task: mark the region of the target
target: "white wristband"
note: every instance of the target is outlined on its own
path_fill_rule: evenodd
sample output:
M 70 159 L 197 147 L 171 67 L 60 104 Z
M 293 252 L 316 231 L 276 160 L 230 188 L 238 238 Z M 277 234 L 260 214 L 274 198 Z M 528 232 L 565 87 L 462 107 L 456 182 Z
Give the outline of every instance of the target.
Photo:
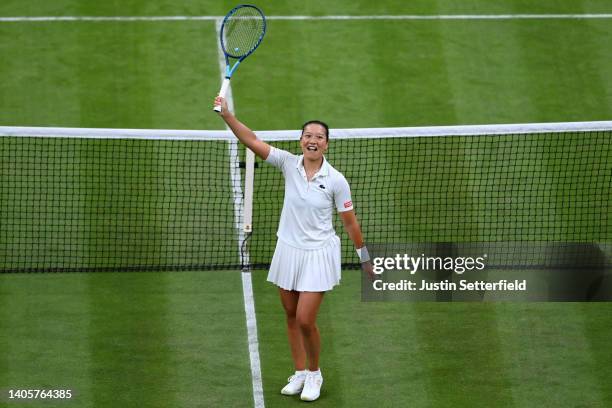
M 359 257 L 360 261 L 360 263 L 364 263 L 370 261 L 370 257 L 366 246 L 361 247 L 363 248 L 357 248 L 356 251 Z

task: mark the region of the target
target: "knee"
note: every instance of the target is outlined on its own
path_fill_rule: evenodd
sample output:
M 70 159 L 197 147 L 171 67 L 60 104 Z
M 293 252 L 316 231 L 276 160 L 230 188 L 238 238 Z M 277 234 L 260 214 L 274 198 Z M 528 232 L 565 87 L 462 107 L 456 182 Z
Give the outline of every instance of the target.
M 308 336 L 316 330 L 316 326 L 314 322 L 309 319 L 305 319 L 300 317 L 301 316 L 297 316 L 296 319 L 296 323 L 303 335 Z

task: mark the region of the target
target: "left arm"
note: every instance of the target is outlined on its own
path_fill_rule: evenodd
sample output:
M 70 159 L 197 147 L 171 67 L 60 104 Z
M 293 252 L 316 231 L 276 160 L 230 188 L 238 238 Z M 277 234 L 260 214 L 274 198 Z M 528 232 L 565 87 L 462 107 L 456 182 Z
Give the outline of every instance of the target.
M 363 249 L 367 255 L 367 251 L 364 245 L 363 236 L 354 211 L 353 209 L 348 211 L 340 212 L 340 214 L 344 227 L 348 234 L 356 249 Z M 368 256 L 368 260 L 364 260 L 360 259 L 360 263 L 363 271 L 367 274 L 370 279 L 374 280 L 376 275 L 373 272 L 373 268 Z
M 336 208 L 339 212 L 345 229 L 354 245 L 357 253 L 359 257 L 359 261 L 362 269 L 372 281 L 375 277 L 367 249 L 364 245 L 363 236 L 353 208 L 349 186 L 344 176 L 341 176 L 340 182 L 334 186 L 334 200 Z
M 339 212 L 345 229 L 349 236 L 349 237 L 354 244 L 356 249 L 361 248 L 364 246 L 363 238 L 361 230 L 355 214 L 354 210 L 348 210 L 350 211 Z

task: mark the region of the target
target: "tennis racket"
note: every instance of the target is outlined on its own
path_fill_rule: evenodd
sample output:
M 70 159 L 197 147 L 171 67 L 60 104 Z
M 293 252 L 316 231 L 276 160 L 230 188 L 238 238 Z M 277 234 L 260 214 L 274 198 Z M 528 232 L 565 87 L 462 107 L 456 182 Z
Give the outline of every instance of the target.
M 225 98 L 230 82 L 232 76 L 242 61 L 255 51 L 262 41 L 266 31 L 266 20 L 262 11 L 254 5 L 239 5 L 231 10 L 225 17 L 222 24 L 220 32 L 220 44 L 225 56 L 226 66 L 225 77 L 218 95 Z M 214 109 L 217 113 L 221 111 L 221 106 L 215 106 Z M 232 66 L 229 59 L 237 60 Z

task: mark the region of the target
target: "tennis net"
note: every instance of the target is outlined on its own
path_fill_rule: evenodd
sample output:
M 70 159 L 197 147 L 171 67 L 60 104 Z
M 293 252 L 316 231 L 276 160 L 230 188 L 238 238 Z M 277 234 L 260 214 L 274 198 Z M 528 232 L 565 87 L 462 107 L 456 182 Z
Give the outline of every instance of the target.
M 2 127 L 0 133 L 0 272 L 55 271 L 200 270 L 268 267 L 273 252 L 285 185 L 278 170 L 258 160 L 254 165 L 253 234 L 243 233 L 244 199 L 244 151 L 229 132 Z M 612 207 L 610 203 L 612 179 L 612 122 L 551 124 L 332 130 L 327 160 L 346 176 L 351 186 L 355 208 L 368 243 L 423 243 L 447 245 L 451 243 L 509 243 L 503 263 L 507 267 L 546 266 L 550 261 L 541 249 L 550 244 L 597 245 L 609 258 L 612 239 Z M 299 131 L 258 131 L 258 136 L 276 146 L 299 154 Z M 337 216 L 335 229 L 343 239 L 343 266 L 351 267 L 358 261 Z

